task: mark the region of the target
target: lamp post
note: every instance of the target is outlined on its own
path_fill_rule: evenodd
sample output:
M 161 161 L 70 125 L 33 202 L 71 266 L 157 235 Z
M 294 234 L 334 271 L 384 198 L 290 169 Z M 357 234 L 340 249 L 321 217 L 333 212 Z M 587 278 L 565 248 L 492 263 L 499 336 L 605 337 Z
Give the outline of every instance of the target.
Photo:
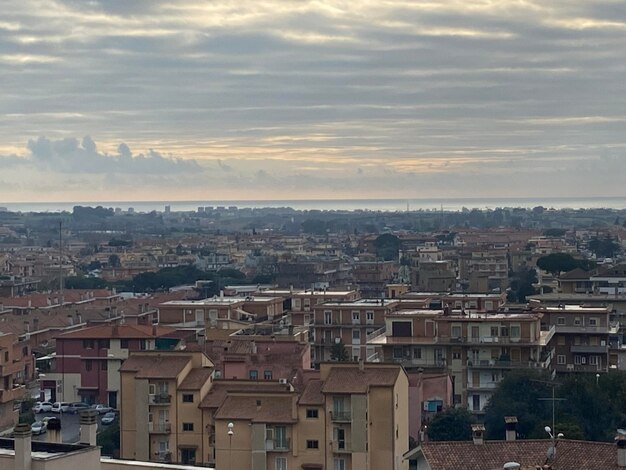
M 228 427 L 229 445 L 229 470 L 233 469 L 232 468 L 232 437 L 234 433 L 233 429 L 235 425 L 231 422 L 229 422 L 227 426 Z

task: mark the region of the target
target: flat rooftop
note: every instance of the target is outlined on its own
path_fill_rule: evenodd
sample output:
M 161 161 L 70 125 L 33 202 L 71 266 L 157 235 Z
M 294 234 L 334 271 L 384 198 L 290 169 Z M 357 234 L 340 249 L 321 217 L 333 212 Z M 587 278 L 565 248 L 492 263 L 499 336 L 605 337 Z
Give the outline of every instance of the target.
M 223 298 L 211 298 L 199 300 L 174 300 L 165 302 L 160 304 L 162 306 L 218 306 L 222 305 L 226 306 L 238 303 L 243 303 L 245 300 L 245 298 L 237 297 L 239 298 L 231 297 L 225 297 Z
M 45 460 L 59 457 L 63 455 L 71 454 L 89 451 L 97 451 L 98 447 L 82 444 L 68 444 L 54 443 L 43 441 L 31 440 L 31 455 L 33 459 Z M 15 454 L 14 446 L 15 440 L 8 438 L 0 438 L 0 455 L 9 455 L 14 456 Z

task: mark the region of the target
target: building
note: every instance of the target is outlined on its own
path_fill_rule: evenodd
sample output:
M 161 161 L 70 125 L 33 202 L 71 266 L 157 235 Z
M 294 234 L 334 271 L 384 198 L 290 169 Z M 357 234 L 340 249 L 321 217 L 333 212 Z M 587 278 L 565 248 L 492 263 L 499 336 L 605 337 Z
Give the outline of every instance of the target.
M 13 334 L 0 333 L 0 431 L 14 426 L 17 422 L 17 413 L 15 410 L 14 403 L 24 397 L 27 391 L 27 385 L 33 380 L 34 372 L 34 366 L 33 359 L 29 345 L 25 338 L 19 338 Z
M 544 323 L 555 329 L 554 341 L 556 352 L 554 367 L 557 372 L 607 372 L 610 366 L 609 351 L 611 344 L 618 346 L 620 342 L 618 335 L 619 331 L 619 324 L 611 322 L 610 317 L 611 311 L 610 307 L 592 307 L 562 304 L 555 306 L 536 306 L 535 311 L 542 314 Z
M 215 413 L 216 468 L 225 468 L 229 465 L 239 470 L 283 469 L 318 469 L 323 468 L 344 470 L 377 469 L 409 469 L 402 456 L 408 449 L 408 418 L 405 411 L 408 405 L 408 382 L 405 372 L 397 365 L 324 364 L 320 366 L 320 380 L 310 380 L 301 395 L 287 389 L 281 392 L 230 392 Z
M 453 380 L 455 404 L 465 404 L 473 413 L 482 413 L 497 384 L 508 370 L 524 368 L 550 368 L 553 352 L 548 346 L 555 332 L 554 327 L 542 329 L 542 314 L 535 313 L 519 314 L 498 314 L 466 313 L 447 309 L 443 310 L 404 310 L 388 313 L 385 319 L 385 328 L 378 331 L 368 337 L 367 345 L 376 351 L 368 360 L 400 363 L 409 371 L 421 370 L 435 373 L 448 372 Z
M 198 407 L 210 388 L 213 378 L 213 364 L 203 352 L 172 351 L 162 352 L 152 351 L 131 354 L 120 369 L 121 381 L 121 409 L 120 418 L 121 450 L 120 454 L 123 459 L 140 460 L 158 462 L 174 462 L 192 465 L 207 462 L 208 445 L 202 413 L 198 413 Z
M 383 299 L 362 299 L 357 301 L 335 302 L 327 302 L 315 305 L 313 309 L 313 334 L 312 339 L 314 346 L 312 353 L 312 360 L 314 364 L 330 360 L 334 344 L 343 343 L 347 349 L 347 353 L 350 358 L 356 360 L 365 359 L 375 352 L 367 350 L 367 335 L 385 326 L 385 316 L 394 311 L 399 304 L 397 300 L 387 301 Z
M 120 377 L 119 368 L 132 352 L 174 348 L 179 342 L 173 335 L 175 330 L 161 326 L 133 325 L 111 325 L 107 324 L 80 329 L 59 335 L 56 339 L 56 351 L 51 365 L 52 371 L 46 373 L 41 385 L 44 398 L 49 401 L 80 401 L 91 404 L 98 403 L 105 403 L 114 408 L 119 408 Z

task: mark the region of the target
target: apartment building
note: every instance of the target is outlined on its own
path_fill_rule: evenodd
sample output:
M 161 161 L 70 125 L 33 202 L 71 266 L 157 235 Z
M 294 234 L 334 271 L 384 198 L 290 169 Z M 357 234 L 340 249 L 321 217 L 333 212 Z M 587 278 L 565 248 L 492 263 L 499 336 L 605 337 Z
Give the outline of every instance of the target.
M 619 324 L 610 320 L 611 311 L 609 307 L 596 306 L 592 307 L 562 304 L 554 306 L 535 305 L 535 311 L 543 314 L 543 322 L 551 327 L 555 328 L 554 342 L 556 350 L 555 371 L 560 372 L 607 372 L 611 364 L 609 360 L 610 345 L 619 343 Z
M 118 325 L 114 324 L 89 327 L 62 334 L 56 337 L 56 352 L 53 356 L 51 371 L 46 373 L 41 383 L 41 390 L 46 401 L 80 401 L 91 404 L 98 403 L 105 403 L 114 408 L 119 408 L 120 377 L 119 368 L 132 352 L 156 350 L 167 350 L 175 348 L 179 341 L 176 337 L 174 329 L 153 325 Z
M 0 431 L 14 426 L 17 422 L 17 412 L 14 411 L 14 403 L 18 400 L 22 399 L 26 394 L 26 385 L 33 380 L 34 368 L 33 360 L 28 342 L 24 339 L 19 339 L 14 333 L 0 333 Z
M 509 267 L 507 251 L 503 249 L 497 250 L 478 250 L 462 253 L 459 260 L 459 275 L 462 280 L 467 283 L 468 291 L 473 292 L 491 292 L 498 289 L 503 293 L 508 286 L 508 275 Z
M 427 301 L 430 305 L 435 305 L 439 308 L 448 307 L 451 309 L 464 311 L 467 313 L 494 313 L 499 311 L 506 303 L 506 293 L 495 294 L 491 293 L 442 293 L 422 291 L 416 292 L 408 292 L 401 297 L 403 308 L 410 300 L 419 301 Z M 407 308 L 419 308 L 417 305 Z
M 226 468 L 230 465 L 239 470 L 260 470 L 313 469 L 358 470 L 366 468 L 393 469 L 408 469 L 408 463 L 401 458 L 408 449 L 408 419 L 405 411 L 408 405 L 408 382 L 405 372 L 397 365 L 321 364 L 319 379 L 311 380 L 300 395 L 290 390 L 273 393 L 261 390 L 255 393 L 240 391 L 228 392 L 215 413 L 215 434 L 216 468 Z
M 541 330 L 542 315 L 537 313 L 521 314 L 499 314 L 465 313 L 446 310 L 403 310 L 387 314 L 385 328 L 369 336 L 367 345 L 377 351 L 370 360 L 401 363 L 408 371 L 420 369 L 432 373 L 445 371 L 452 377 L 454 389 L 454 403 L 467 405 L 470 410 L 476 413 L 482 413 L 497 384 L 508 370 L 520 368 L 549 368 L 553 352 L 547 347 L 556 329 Z
M 360 261 L 353 264 L 352 278 L 355 286 L 358 290 L 363 298 L 381 298 L 385 291 L 386 284 L 393 282 L 397 277 L 399 269 L 399 263 L 396 261 Z
M 121 443 L 121 457 L 125 459 L 192 464 L 205 462 L 208 444 L 205 434 L 205 425 L 202 414 L 198 410 L 198 406 L 209 391 L 213 378 L 213 364 L 203 352 L 174 351 L 160 352 L 159 351 L 134 353 L 126 360 L 120 369 L 121 379 L 121 406 L 120 421 Z
M 374 350 L 367 352 L 367 335 L 383 327 L 385 323 L 385 316 L 396 309 L 399 304 L 398 300 L 372 299 L 362 299 L 357 301 L 335 302 L 327 302 L 315 305 L 313 309 L 312 341 L 314 346 L 312 352 L 312 360 L 314 364 L 330 360 L 333 345 L 342 342 L 347 349 L 349 357 L 354 360 L 364 359 L 369 355 L 373 354 Z

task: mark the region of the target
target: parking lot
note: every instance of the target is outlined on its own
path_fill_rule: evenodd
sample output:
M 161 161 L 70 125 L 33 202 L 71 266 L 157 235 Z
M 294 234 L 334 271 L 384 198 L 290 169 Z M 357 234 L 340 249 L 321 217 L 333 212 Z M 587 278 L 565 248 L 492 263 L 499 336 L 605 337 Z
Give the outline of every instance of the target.
M 45 417 L 56 417 L 61 419 L 61 434 L 63 443 L 77 443 L 80 438 L 80 433 L 79 414 L 59 413 L 61 414 L 46 412 L 48 413 L 39 413 L 35 415 L 35 419 L 38 421 Z M 98 415 L 98 433 L 107 428 L 107 426 L 101 424 L 101 418 L 105 415 Z M 47 432 L 40 435 L 32 436 L 33 440 L 47 440 Z

